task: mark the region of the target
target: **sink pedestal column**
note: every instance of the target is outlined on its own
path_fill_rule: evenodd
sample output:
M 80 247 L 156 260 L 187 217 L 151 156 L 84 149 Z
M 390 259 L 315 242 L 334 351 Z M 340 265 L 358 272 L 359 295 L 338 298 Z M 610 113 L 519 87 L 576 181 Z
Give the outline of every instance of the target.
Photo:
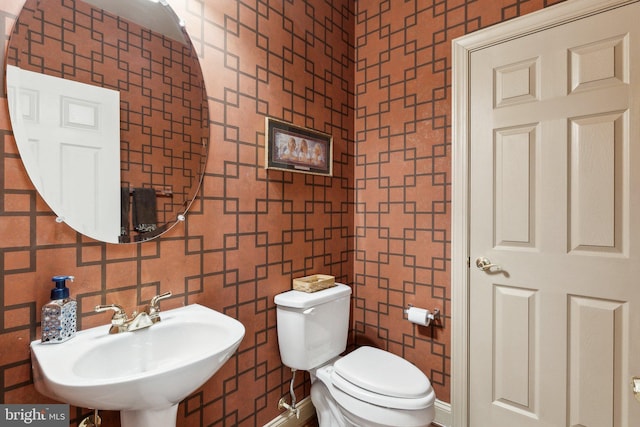
M 178 407 L 178 403 L 173 406 L 166 408 L 132 411 L 120 411 L 121 427 L 176 427 L 176 422 Z

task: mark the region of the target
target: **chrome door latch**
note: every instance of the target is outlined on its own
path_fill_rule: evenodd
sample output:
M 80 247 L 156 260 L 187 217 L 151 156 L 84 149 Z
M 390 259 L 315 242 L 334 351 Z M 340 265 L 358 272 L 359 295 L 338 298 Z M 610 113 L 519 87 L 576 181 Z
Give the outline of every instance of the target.
M 476 267 L 482 271 L 489 272 L 496 272 L 501 271 L 501 266 L 499 265 L 492 264 L 490 260 L 488 258 L 484 257 L 478 257 L 475 261 Z
M 631 383 L 633 392 L 636 399 L 636 400 L 640 401 L 640 377 L 633 377 Z

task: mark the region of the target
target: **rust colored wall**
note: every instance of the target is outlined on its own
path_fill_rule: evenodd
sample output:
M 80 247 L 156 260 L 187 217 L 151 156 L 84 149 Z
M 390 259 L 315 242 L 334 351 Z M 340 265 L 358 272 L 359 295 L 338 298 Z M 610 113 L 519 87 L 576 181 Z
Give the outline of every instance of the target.
M 415 1 L 356 1 L 355 37 L 355 125 L 356 251 L 354 269 L 354 311 L 355 343 L 359 345 L 371 343 L 405 357 L 423 370 L 431 380 L 438 398 L 449 402 L 450 386 L 450 329 L 451 157 L 451 43 L 455 37 L 531 12 L 558 2 L 553 0 L 446 0 L 425 2 Z M 444 313 L 440 324 L 432 329 L 408 323 L 403 311 L 409 304 L 429 309 L 439 308 Z
M 121 183 L 124 188 L 146 187 L 169 192 L 173 196 L 158 198 L 158 223 L 163 224 L 173 221 L 177 212 L 181 212 L 193 196 L 198 176 L 194 173 L 203 166 L 202 141 L 208 141 L 209 134 L 207 101 L 202 90 L 202 74 L 197 66 L 197 58 L 191 47 L 82 2 L 27 0 L 14 26 L 7 54 L 7 63 L 30 71 L 120 91 L 121 121 Z
M 36 194 L 21 164 L 11 132 L 5 100 L 0 104 L 0 134 L 3 140 L 0 209 L 0 399 L 1 403 L 39 403 L 49 401 L 35 391 L 32 383 L 28 343 L 39 336 L 40 308 L 49 298 L 52 274 L 71 274 L 77 277 L 70 290 L 78 302 L 80 329 L 108 323 L 110 315 L 92 312 L 95 304 L 119 303 L 130 311 L 145 304 L 154 294 L 171 290 L 175 297 L 162 303 L 164 310 L 193 302 L 209 306 L 242 321 L 247 333 L 237 353 L 206 385 L 188 398 L 180 407 L 178 425 L 261 426 L 278 416 L 277 401 L 287 394 L 291 373 L 281 365 L 277 344 L 274 295 L 290 288 L 292 278 L 315 273 L 334 274 L 340 282 L 352 282 L 353 225 L 352 192 L 353 172 L 353 122 L 352 107 L 353 53 L 350 41 L 353 15 L 345 1 L 315 5 L 289 1 L 268 5 L 263 2 L 173 0 L 171 4 L 186 23 L 200 58 L 208 94 L 211 123 L 211 145 L 202 192 L 184 224 L 177 225 L 163 238 L 138 245 L 107 245 L 82 237 L 63 224 L 56 224 L 54 215 Z M 264 170 L 264 121 L 266 115 L 334 135 L 334 178 Z M 0 7 L 5 43 L 23 1 L 5 3 Z M 309 384 L 298 374 L 297 393 L 299 399 L 308 394 Z M 90 412 L 85 408 L 72 408 L 72 426 Z M 104 413 L 105 425 L 118 425 L 118 413 Z
M 48 298 L 51 275 L 67 273 L 78 277 L 71 288 L 79 303 L 81 329 L 107 323 L 108 316 L 92 313 L 93 305 L 113 301 L 131 309 L 144 303 L 154 294 L 170 290 L 176 296 L 163 304 L 164 309 L 197 302 L 242 320 L 248 330 L 238 353 L 202 388 L 180 406 L 178 426 L 261 426 L 278 415 L 277 400 L 288 393 L 289 372 L 279 362 L 273 296 L 291 287 L 291 278 L 323 271 L 354 287 L 352 342 L 359 344 L 371 343 L 401 355 L 418 365 L 432 380 L 439 399 L 449 401 L 450 317 L 450 268 L 451 66 L 450 41 L 456 36 L 556 3 L 542 0 L 472 0 L 420 2 L 312 2 L 189 1 L 171 0 L 171 4 L 185 20 L 200 57 L 209 98 L 212 144 L 201 196 L 184 225 L 177 226 L 161 239 L 139 245 L 107 245 L 92 241 L 55 222 L 55 217 L 37 195 L 23 169 L 13 141 L 5 103 L 0 104 L 1 159 L 0 237 L 0 401 L 4 403 L 36 403 L 48 401 L 36 392 L 31 381 L 28 343 L 39 336 L 40 307 Z M 264 117 L 268 115 L 334 135 L 334 178 L 264 170 Z M 445 315 L 440 328 L 418 328 L 403 319 L 402 309 L 409 303 L 429 308 L 440 307 Z M 0 6 L 5 40 L 21 5 Z M 86 409 L 72 408 L 73 426 L 89 413 Z M 308 382 L 297 381 L 298 398 L 308 395 Z M 117 413 L 106 413 L 107 422 L 117 420 Z

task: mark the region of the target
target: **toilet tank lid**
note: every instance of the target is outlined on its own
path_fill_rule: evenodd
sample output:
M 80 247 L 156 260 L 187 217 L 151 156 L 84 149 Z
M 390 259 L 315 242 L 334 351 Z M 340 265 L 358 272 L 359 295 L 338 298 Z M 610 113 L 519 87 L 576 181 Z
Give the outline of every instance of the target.
M 275 304 L 279 306 L 304 309 L 346 296 L 351 294 L 351 288 L 344 284 L 336 283 L 336 286 L 311 293 L 294 290 L 289 291 L 276 295 L 274 299 Z

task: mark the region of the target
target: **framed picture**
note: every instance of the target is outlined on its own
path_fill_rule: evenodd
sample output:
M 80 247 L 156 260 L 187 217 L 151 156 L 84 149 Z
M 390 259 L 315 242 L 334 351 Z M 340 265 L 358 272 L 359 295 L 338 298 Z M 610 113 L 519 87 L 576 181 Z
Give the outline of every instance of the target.
M 265 168 L 322 175 L 332 176 L 333 164 L 332 156 L 333 148 L 333 136 L 324 133 L 294 125 L 290 123 L 267 117 L 265 125 L 266 144 L 265 153 Z

